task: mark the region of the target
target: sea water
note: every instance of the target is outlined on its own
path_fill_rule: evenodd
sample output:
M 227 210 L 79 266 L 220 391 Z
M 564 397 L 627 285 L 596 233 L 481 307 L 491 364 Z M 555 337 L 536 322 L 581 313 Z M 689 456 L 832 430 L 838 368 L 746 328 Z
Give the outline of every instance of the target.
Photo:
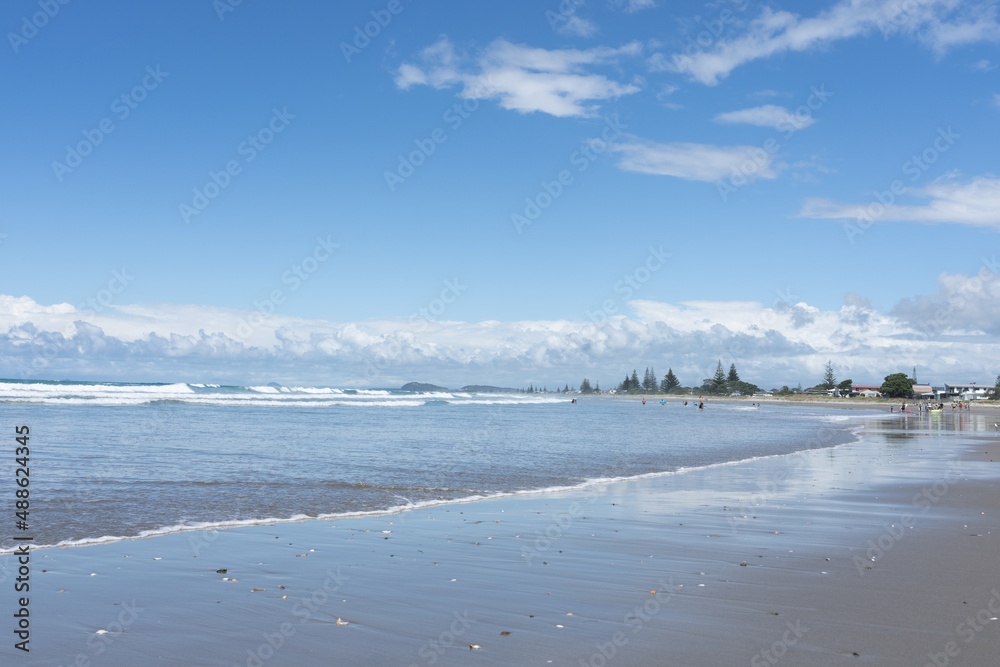
M 447 502 L 588 485 L 637 476 L 675 474 L 698 468 L 836 445 L 850 440 L 858 421 L 850 414 L 832 416 L 823 409 L 789 406 L 754 408 L 748 402 L 708 401 L 703 412 L 692 402 L 603 398 L 558 394 L 419 392 L 311 387 L 231 387 L 193 384 L 145 384 L 0 381 L 0 427 L 6 472 L 0 478 L 0 497 L 14 501 L 16 426 L 30 427 L 30 531 L 34 546 L 77 545 L 197 528 L 387 512 Z M 0 554 L 13 551 L 13 530 L 0 531 Z

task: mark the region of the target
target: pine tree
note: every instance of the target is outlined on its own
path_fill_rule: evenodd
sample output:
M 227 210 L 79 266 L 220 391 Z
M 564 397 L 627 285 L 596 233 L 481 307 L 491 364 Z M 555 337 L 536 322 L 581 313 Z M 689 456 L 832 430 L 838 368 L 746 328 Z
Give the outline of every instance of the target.
M 727 382 L 732 383 L 736 383 L 740 381 L 739 375 L 738 374 L 734 363 L 732 363 L 730 367 L 729 372 L 727 378 Z
M 588 379 L 584 378 L 580 386 L 580 394 L 588 393 L 592 393 L 592 389 Z
M 660 386 L 662 393 L 669 393 L 680 385 L 679 381 L 673 373 L 672 368 L 668 368 L 668 372 L 664 377 Z
M 655 370 L 647 367 L 643 378 L 642 387 L 646 392 L 655 392 L 657 385 Z
M 600 393 L 599 381 L 595 381 L 594 389 L 593 391 L 597 393 Z
M 641 386 L 639 382 L 636 369 L 634 369 L 631 377 L 630 384 L 630 388 L 633 389 L 638 390 Z
M 823 382 L 822 386 L 828 390 L 836 387 L 836 380 L 831 362 L 829 360 L 825 369 Z
M 719 360 L 715 374 L 711 382 L 711 392 L 714 394 L 721 395 L 725 393 L 726 387 L 726 375 L 724 371 L 720 360 Z

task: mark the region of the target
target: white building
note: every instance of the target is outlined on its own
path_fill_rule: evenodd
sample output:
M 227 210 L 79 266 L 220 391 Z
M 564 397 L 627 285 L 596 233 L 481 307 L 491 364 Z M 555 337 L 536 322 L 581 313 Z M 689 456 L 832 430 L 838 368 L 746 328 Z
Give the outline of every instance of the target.
M 973 382 L 971 383 L 945 383 L 944 400 L 964 401 L 984 399 L 989 398 L 994 385 L 985 385 Z

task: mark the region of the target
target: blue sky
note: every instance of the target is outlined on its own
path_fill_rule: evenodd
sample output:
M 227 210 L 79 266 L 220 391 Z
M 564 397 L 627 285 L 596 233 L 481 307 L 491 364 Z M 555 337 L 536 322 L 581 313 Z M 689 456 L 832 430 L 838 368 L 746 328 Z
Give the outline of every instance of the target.
M 415 378 L 443 383 L 562 384 L 587 376 L 609 386 L 633 367 L 674 368 L 685 384 L 699 383 L 721 358 L 761 385 L 816 383 L 828 358 L 843 377 L 866 383 L 913 366 L 926 381 L 993 381 L 998 365 L 1000 186 L 996 157 L 1000 120 L 997 0 L 870 0 L 807 2 L 604 0 L 552 2 L 439 2 L 275 3 L 187 0 L 167 4 L 17 0 L 3 6 L 0 244 L 0 377 L 392 385 Z

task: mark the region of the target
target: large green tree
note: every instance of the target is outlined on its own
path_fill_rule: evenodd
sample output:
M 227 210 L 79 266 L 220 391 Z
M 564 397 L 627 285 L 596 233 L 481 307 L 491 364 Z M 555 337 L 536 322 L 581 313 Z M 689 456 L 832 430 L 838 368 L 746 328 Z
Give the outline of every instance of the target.
M 840 382 L 837 386 L 838 390 L 843 394 L 850 393 L 853 380 L 851 379 L 847 379 Z
M 660 388 L 663 393 L 668 393 L 680 386 L 679 381 L 672 371 L 672 368 L 668 368 L 668 372 L 664 377 L 661 383 Z
M 760 388 L 756 385 L 752 383 L 742 381 L 738 381 L 733 383 L 729 383 L 729 388 L 734 392 L 738 392 L 744 396 L 750 396 L 760 391 Z
M 728 383 L 736 383 L 740 381 L 740 378 L 737 371 L 734 363 L 732 363 L 730 367 L 727 379 Z
M 884 381 L 879 390 L 883 396 L 894 398 L 912 398 L 912 392 L 913 380 L 904 373 L 894 373 L 885 377 Z
M 580 386 L 579 390 L 581 394 L 587 394 L 592 393 L 593 390 L 587 378 L 584 378 Z

